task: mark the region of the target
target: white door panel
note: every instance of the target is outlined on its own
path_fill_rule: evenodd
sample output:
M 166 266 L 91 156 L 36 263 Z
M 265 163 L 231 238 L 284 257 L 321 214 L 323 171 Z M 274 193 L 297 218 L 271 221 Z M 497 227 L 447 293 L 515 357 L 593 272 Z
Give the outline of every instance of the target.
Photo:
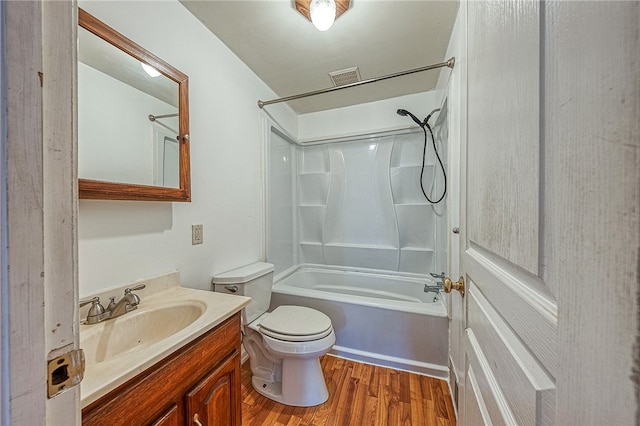
M 468 276 L 473 278 L 474 283 L 490 302 L 491 306 L 514 332 L 514 337 L 521 340 L 548 371 L 553 375 L 557 369 L 557 357 L 556 353 L 557 337 L 557 307 L 555 301 L 535 289 L 541 286 L 541 280 L 525 271 L 521 270 L 472 244 L 465 252 L 465 270 Z
M 503 1 L 469 1 L 468 74 L 468 126 L 467 203 L 467 236 L 470 241 L 534 274 L 538 273 L 539 217 L 539 95 L 539 0 Z
M 555 405 L 555 384 L 538 360 L 530 353 L 528 347 L 516 337 L 513 331 L 495 310 L 474 284 L 470 281 L 468 297 L 468 328 L 474 332 L 477 341 L 482 342 L 482 351 L 496 383 L 500 387 L 507 405 L 511 407 L 517 424 L 552 424 Z
M 465 386 L 464 404 L 474 407 L 494 424 L 552 424 L 555 418 L 555 373 L 557 369 L 557 308 L 553 288 L 542 279 L 541 247 L 545 219 L 541 216 L 542 192 L 540 121 L 540 3 L 535 0 L 468 2 L 467 135 L 463 161 L 466 180 L 460 184 L 465 208 L 461 215 L 462 241 L 460 252 L 461 267 L 467 287 L 466 304 L 466 376 L 473 370 L 474 384 Z M 461 423 L 472 424 L 471 419 L 464 417 Z
M 464 424 L 471 425 L 493 425 L 489 416 L 486 410 L 486 405 L 482 399 L 473 368 L 469 365 L 467 372 L 467 378 L 466 382 L 469 389 L 470 395 L 467 396 L 465 410 L 463 414 Z
M 466 383 L 464 395 L 460 399 L 464 404 L 465 410 L 460 423 L 464 425 L 479 425 L 466 417 L 466 407 L 478 405 L 478 410 L 483 414 L 483 419 L 490 419 L 483 424 L 516 425 L 515 418 L 485 356 L 480 343 L 471 329 L 467 329 L 465 345 L 466 361 L 466 379 L 472 383 Z
M 637 360 L 638 318 L 638 239 L 640 235 L 640 178 L 637 110 L 640 103 L 637 60 L 640 49 L 640 4 L 636 2 L 579 2 L 520 0 L 462 1 L 460 9 L 467 44 L 454 71 L 466 76 L 466 92 L 459 95 L 460 127 L 460 269 L 467 286 L 466 296 L 452 295 L 451 359 L 458 360 L 464 355 L 464 370 L 458 370 L 460 424 L 530 424 L 631 425 L 638 409 L 637 389 L 639 365 Z M 455 342 L 465 325 L 464 345 Z

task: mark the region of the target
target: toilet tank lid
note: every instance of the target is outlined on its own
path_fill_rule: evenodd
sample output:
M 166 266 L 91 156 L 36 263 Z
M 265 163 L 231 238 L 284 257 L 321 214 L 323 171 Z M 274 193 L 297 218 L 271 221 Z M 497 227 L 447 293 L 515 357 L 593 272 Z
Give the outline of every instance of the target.
M 258 262 L 228 271 L 214 276 L 212 280 L 213 284 L 236 284 L 245 283 L 274 271 L 274 265 L 266 262 Z

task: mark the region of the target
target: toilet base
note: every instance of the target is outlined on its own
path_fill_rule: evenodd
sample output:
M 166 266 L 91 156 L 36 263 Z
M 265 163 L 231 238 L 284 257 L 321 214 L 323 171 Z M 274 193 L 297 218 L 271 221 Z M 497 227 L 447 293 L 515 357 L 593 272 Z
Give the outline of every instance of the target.
M 290 406 L 309 407 L 319 405 L 327 401 L 329 394 L 325 382 L 319 359 L 317 358 L 307 359 L 283 358 L 282 378 L 282 382 L 276 381 L 274 382 L 266 380 L 256 376 L 252 376 L 252 384 L 255 390 L 262 395 L 277 402 Z

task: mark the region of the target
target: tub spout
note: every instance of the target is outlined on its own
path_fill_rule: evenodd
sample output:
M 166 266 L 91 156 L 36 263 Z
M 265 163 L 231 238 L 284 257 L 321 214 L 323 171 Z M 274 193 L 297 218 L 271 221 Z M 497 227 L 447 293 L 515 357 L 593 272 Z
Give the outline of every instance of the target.
M 443 283 L 441 282 L 439 282 L 435 284 L 437 285 L 433 285 L 425 284 L 424 287 L 424 292 L 428 292 L 439 293 L 442 289 L 443 291 Z
M 443 290 L 443 282 L 438 282 L 434 285 L 425 284 L 424 287 L 424 292 L 427 293 L 433 293 L 435 294 L 433 300 L 434 304 L 437 300 L 441 290 Z

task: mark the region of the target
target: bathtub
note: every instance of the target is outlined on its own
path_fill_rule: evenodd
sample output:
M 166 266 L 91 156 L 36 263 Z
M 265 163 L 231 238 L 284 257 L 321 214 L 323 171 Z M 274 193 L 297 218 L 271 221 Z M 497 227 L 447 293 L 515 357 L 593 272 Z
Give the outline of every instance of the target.
M 398 274 L 382 271 L 304 264 L 299 265 L 276 277 L 273 288 L 270 310 L 282 305 L 295 305 L 311 307 L 327 314 L 331 319 L 336 335 L 336 344 L 330 353 L 345 358 L 418 373 L 448 380 L 448 320 L 441 294 L 434 303 L 434 293 L 423 292 L 425 283 L 435 284 L 430 278 L 415 274 Z

